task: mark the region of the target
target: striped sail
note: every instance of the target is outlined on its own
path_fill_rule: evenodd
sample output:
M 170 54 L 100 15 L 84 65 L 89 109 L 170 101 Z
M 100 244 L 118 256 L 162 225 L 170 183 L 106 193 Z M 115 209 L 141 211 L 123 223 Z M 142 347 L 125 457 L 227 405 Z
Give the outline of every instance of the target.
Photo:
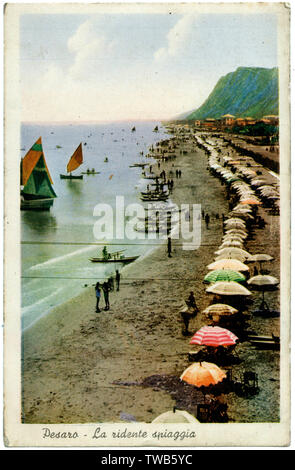
M 27 153 L 21 162 L 21 184 L 23 187 L 22 194 L 33 198 L 55 198 L 56 195 L 52 187 L 53 183 L 44 157 L 41 136 Z

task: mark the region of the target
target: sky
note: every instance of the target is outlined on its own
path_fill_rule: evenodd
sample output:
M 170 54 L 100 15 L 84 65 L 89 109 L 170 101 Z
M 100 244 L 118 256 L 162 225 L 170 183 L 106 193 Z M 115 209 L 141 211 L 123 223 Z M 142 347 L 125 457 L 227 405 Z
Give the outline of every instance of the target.
M 271 68 L 277 66 L 277 19 L 275 14 L 206 14 L 186 11 L 174 13 L 130 13 L 54 14 L 21 14 L 19 26 L 20 48 L 19 54 L 20 68 L 20 82 L 22 101 L 22 121 L 106 121 L 144 119 L 168 119 L 199 107 L 211 92 L 220 77 L 242 66 L 251 66 Z

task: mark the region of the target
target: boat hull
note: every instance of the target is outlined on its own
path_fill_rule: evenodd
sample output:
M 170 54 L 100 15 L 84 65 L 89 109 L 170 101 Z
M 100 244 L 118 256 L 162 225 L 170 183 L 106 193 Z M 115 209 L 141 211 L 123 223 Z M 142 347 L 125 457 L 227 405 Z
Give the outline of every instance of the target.
M 63 179 L 67 179 L 71 180 L 76 179 L 83 179 L 83 175 L 66 175 L 60 174 L 60 178 Z
M 115 259 L 107 259 L 107 260 L 103 258 L 90 258 L 91 263 L 92 262 L 105 263 L 129 263 L 136 260 L 138 257 L 139 256 L 135 256 L 131 257 L 128 257 L 120 259 L 121 258 Z
M 50 209 L 53 204 L 53 199 L 45 198 L 41 199 L 31 199 L 29 200 L 21 199 L 21 210 L 27 210 L 42 211 L 46 211 L 50 210 Z

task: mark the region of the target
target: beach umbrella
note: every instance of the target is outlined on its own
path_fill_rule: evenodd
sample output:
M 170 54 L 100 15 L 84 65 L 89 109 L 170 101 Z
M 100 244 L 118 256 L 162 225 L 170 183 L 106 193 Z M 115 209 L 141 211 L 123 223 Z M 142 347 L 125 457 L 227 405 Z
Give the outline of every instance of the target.
M 235 217 L 237 217 L 244 220 L 250 219 L 254 219 L 254 217 L 247 211 L 245 212 L 240 209 L 238 209 L 230 212 L 230 216 Z
M 261 272 L 262 267 L 262 263 L 264 262 L 268 262 L 273 260 L 274 258 L 271 256 L 267 254 L 254 254 L 256 255 L 252 255 L 249 259 L 248 257 L 247 262 L 258 262 L 259 264 L 259 269 Z
M 206 289 L 206 292 L 219 295 L 238 296 L 246 296 L 251 295 L 251 292 L 243 286 L 236 282 L 230 281 L 219 281 L 221 282 L 217 282 L 211 286 Z
M 209 270 L 213 270 L 226 269 L 224 270 L 230 269 L 236 271 L 247 271 L 250 269 L 245 264 L 240 261 L 236 259 L 230 259 L 224 258 L 226 259 L 221 259 L 214 262 L 208 265 L 207 267 Z
M 247 256 L 241 253 L 236 252 L 228 253 L 221 254 L 217 256 L 216 255 L 215 261 L 219 261 L 224 259 L 228 259 L 237 260 L 243 263 L 244 262 L 248 259 Z
M 235 247 L 242 248 L 243 244 L 243 242 L 242 241 L 233 239 L 233 240 L 224 241 L 220 247 L 220 249 L 231 247 Z
M 204 326 L 195 333 L 190 342 L 190 344 L 194 344 L 201 345 L 216 347 L 223 346 L 228 346 L 236 344 L 238 337 L 228 330 L 217 326 Z
M 222 238 L 223 242 L 228 241 L 238 241 L 242 243 L 244 243 L 243 240 L 244 237 L 238 234 L 230 234 L 226 233 Z
M 237 235 L 241 238 L 245 238 L 244 239 L 248 237 L 248 234 L 246 230 L 238 229 L 229 229 L 225 231 L 225 235 Z
M 207 274 L 204 278 L 204 282 L 212 283 L 220 281 L 225 281 L 242 282 L 246 280 L 245 276 L 239 272 L 238 271 L 228 270 L 223 269 L 221 270 L 214 270 Z
M 152 423 L 198 423 L 199 421 L 192 415 L 186 411 L 184 410 L 179 410 L 174 408 L 173 410 L 168 411 L 161 414 L 152 421 Z
M 267 275 L 258 275 L 253 277 L 252 277 L 246 282 L 250 285 L 254 285 L 258 287 L 263 287 L 263 288 L 267 287 L 271 287 L 276 286 L 279 282 L 279 280 L 275 277 Z
M 227 255 L 223 257 L 232 258 L 236 257 L 234 256 L 236 255 L 244 257 L 244 259 L 250 258 L 251 256 L 251 254 L 244 250 L 240 248 L 236 247 L 230 247 L 226 248 L 220 249 L 219 250 L 215 252 L 215 254 L 220 255 Z
M 240 226 L 245 227 L 246 225 L 244 221 L 238 218 L 231 218 L 227 219 L 224 223 L 226 226 L 230 225 L 234 223 L 235 224 L 242 225 Z
M 271 256 L 267 254 L 254 254 L 253 256 L 252 254 L 248 261 L 251 262 L 261 262 L 272 261 L 274 258 Z
M 232 315 L 239 312 L 238 311 L 238 310 L 231 306 L 230 305 L 217 303 L 218 304 L 213 304 L 209 306 L 204 310 L 203 309 L 203 313 L 213 315 Z
M 258 275 L 251 278 L 246 282 L 253 287 L 258 290 L 262 290 L 262 306 L 266 305 L 266 306 L 268 310 L 268 307 L 265 302 L 264 297 L 265 290 L 272 289 L 278 285 L 279 281 L 276 277 L 263 275 Z
M 257 199 L 251 198 L 253 199 L 241 199 L 241 204 L 254 205 L 260 205 L 263 203 Z
M 242 221 L 238 222 L 234 222 L 232 221 L 226 224 L 225 223 L 225 228 L 228 229 L 240 229 L 245 230 L 246 228 L 245 222 L 240 219 Z
M 232 210 L 232 212 L 238 212 L 240 214 L 250 214 L 252 212 L 252 208 L 251 207 L 246 205 L 242 205 L 238 204 Z
M 180 378 L 181 380 L 186 382 L 199 388 L 202 387 L 206 387 L 210 385 L 214 385 L 220 382 L 226 378 L 226 373 L 216 365 L 212 363 L 206 362 L 198 362 L 190 365 L 182 374 Z

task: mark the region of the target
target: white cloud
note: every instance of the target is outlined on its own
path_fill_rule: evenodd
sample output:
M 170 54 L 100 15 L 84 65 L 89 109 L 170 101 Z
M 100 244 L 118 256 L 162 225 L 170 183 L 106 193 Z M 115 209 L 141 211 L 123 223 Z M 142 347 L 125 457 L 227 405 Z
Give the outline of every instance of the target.
M 112 50 L 114 46 L 114 41 L 108 41 L 103 33 L 90 19 L 81 24 L 73 36 L 70 37 L 67 44 L 69 51 L 74 54 L 74 62 L 69 71 L 70 76 L 75 79 L 80 79 L 86 76 L 88 77 L 98 72 L 99 68 L 103 66 L 102 62 Z
M 181 54 L 189 43 L 194 30 L 196 15 L 185 15 L 171 28 L 167 35 L 167 45 L 159 49 L 155 52 L 154 57 L 157 60 L 161 60 L 170 57 L 175 57 Z

